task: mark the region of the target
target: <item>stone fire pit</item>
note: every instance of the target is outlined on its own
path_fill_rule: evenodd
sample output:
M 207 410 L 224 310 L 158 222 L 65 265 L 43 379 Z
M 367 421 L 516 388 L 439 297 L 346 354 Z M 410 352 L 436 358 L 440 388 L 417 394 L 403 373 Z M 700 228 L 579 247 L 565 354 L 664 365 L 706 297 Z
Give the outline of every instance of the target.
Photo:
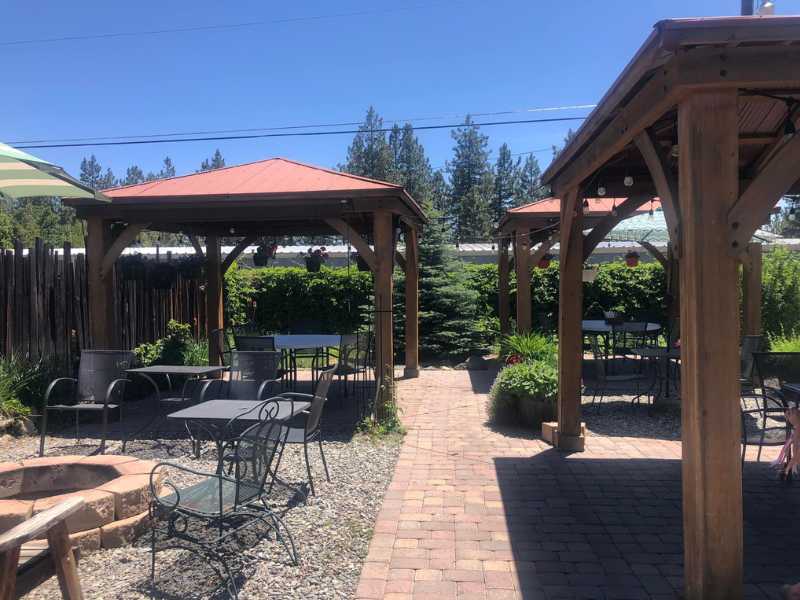
M 85 501 L 84 508 L 66 520 L 71 540 L 85 551 L 117 547 L 128 544 L 148 526 L 148 505 L 150 498 L 150 473 L 156 463 L 123 455 L 101 455 L 97 456 L 63 456 L 39 458 L 14 462 L 0 463 L 0 533 L 70 497 L 81 496 Z

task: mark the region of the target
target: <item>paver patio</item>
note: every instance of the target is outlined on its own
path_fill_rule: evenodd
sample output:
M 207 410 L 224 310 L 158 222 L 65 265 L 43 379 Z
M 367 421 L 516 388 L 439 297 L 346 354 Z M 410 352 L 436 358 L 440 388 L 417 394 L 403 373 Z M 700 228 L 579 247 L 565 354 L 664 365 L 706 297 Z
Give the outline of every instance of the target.
M 494 375 L 489 372 L 423 370 L 420 378 L 399 382 L 399 400 L 408 432 L 378 519 L 356 595 L 357 599 L 418 600 L 432 599 L 641 598 L 679 598 L 682 587 L 681 445 L 673 440 L 590 435 L 584 453 L 565 456 L 526 431 L 494 430 L 486 422 L 486 394 Z M 761 464 L 749 460 L 744 469 L 745 511 L 745 574 L 747 598 L 778 598 L 781 583 L 800 581 L 800 486 L 781 483 L 762 457 Z M 647 410 L 639 409 L 630 418 L 648 419 Z

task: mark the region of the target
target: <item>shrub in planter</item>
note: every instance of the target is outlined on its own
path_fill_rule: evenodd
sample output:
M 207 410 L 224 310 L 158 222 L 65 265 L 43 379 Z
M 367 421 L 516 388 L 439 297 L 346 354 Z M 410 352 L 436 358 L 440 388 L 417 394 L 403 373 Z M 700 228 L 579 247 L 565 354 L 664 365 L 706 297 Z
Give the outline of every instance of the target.
M 499 373 L 491 389 L 489 409 L 490 417 L 494 422 L 501 424 L 519 424 L 538 429 L 543 421 L 551 420 L 555 417 L 558 388 L 558 376 L 556 367 L 551 364 L 536 361 L 528 363 L 524 362 L 507 366 Z
M 301 254 L 305 261 L 307 272 L 319 272 L 322 265 L 327 260 L 329 256 L 325 247 L 324 246 L 317 249 L 308 248 L 306 255 Z
M 521 362 L 542 362 L 555 366 L 557 362 L 557 346 L 553 337 L 537 333 L 529 333 L 525 334 L 517 334 L 506 336 L 500 342 L 500 357 L 508 364 L 513 364 Z
M 253 262 L 255 267 L 264 267 L 268 265 L 270 259 L 274 259 L 278 246 L 276 242 L 269 244 L 262 242 L 258 246 L 253 256 Z
M 539 260 L 537 266 L 541 269 L 548 269 L 553 259 L 553 255 L 548 253 L 543 255 Z
M 638 266 L 640 258 L 640 254 L 634 251 L 629 251 L 631 252 L 626 253 L 625 258 L 626 265 L 629 267 L 634 267 Z

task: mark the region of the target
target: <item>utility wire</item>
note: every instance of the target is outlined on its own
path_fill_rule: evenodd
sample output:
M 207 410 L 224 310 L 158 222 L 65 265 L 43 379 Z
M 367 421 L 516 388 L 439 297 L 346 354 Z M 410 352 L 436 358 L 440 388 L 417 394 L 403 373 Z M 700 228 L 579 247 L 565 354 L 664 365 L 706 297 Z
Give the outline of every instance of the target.
M 161 139 L 131 139 L 115 141 L 84 142 L 17 145 L 18 149 L 39 149 L 52 148 L 116 146 L 211 141 L 293 137 L 308 137 L 338 135 L 351 135 L 359 133 L 360 129 L 351 129 L 347 130 L 290 132 L 231 135 Z M 558 117 L 558 118 L 494 121 L 478 123 L 472 123 L 471 126 L 480 127 L 554 122 L 583 121 L 587 117 Z M 464 123 L 456 124 L 418 126 L 415 131 L 446 129 L 452 129 L 464 127 Z M 377 133 L 391 132 L 392 128 L 384 127 L 370 131 Z
M 357 126 L 362 125 L 361 121 L 316 124 L 276 126 L 253 128 L 208 130 L 112 136 L 99 136 L 76 138 L 39 139 L 20 140 L 7 142 L 12 145 L 50 143 L 104 141 L 187 136 L 235 134 L 323 128 Z M 541 107 L 477 113 L 465 113 L 475 117 L 502 116 L 516 114 L 573 110 L 591 108 L 597 106 L 592 104 L 545 107 Z M 401 119 L 386 119 L 385 121 L 392 124 L 430 120 L 436 120 L 463 116 L 464 113 L 451 113 L 443 115 L 407 118 Z
M 433 4 L 449 4 L 453 2 L 430 2 L 424 4 L 420 4 L 377 10 L 367 10 L 300 17 L 291 17 L 269 20 L 263 20 L 226 24 L 193 26 L 123 32 L 113 32 L 45 38 L 38 38 L 6 41 L 0 42 L 0 46 L 22 46 L 62 42 L 99 40 L 132 37 L 161 35 L 173 33 L 187 33 L 209 31 L 218 31 L 260 27 L 272 25 L 306 22 L 386 14 L 416 10 L 429 7 Z

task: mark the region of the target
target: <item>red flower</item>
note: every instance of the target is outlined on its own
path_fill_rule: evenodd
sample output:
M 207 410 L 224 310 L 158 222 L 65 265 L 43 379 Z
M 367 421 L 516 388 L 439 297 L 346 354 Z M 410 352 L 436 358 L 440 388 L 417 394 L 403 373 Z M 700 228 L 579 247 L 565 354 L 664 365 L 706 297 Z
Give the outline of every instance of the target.
M 518 364 L 523 362 L 523 360 L 521 356 L 517 354 L 512 354 L 507 357 L 506 361 L 506 365 L 511 365 Z

